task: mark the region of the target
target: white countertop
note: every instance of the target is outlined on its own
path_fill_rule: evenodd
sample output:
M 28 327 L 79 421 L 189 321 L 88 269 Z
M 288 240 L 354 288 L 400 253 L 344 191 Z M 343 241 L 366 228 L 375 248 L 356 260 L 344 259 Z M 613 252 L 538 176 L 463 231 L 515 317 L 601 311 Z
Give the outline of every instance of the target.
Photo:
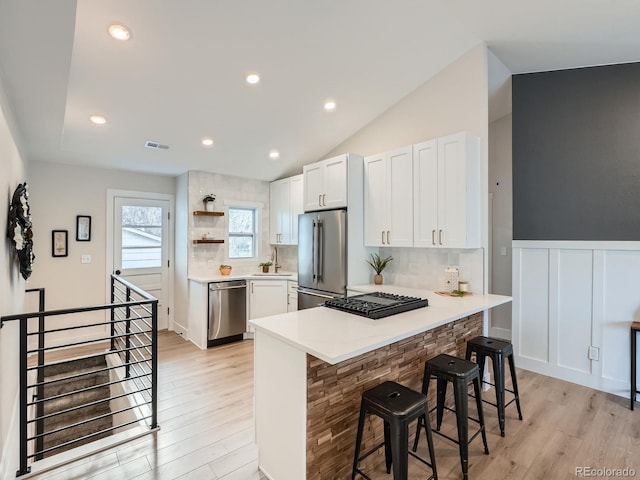
M 199 283 L 206 283 L 236 280 L 257 280 L 262 279 L 277 280 L 284 280 L 297 281 L 297 272 L 291 272 L 281 271 L 277 274 L 272 272 L 268 274 L 253 272 L 255 273 L 234 274 L 232 270 L 232 274 L 224 276 L 218 273 L 214 273 L 202 275 L 192 275 L 188 276 L 188 279 Z
M 430 306 L 376 320 L 324 307 L 319 307 L 251 320 L 250 323 L 259 331 L 263 331 L 298 349 L 314 356 L 330 364 L 335 364 L 467 316 L 510 302 L 512 297 L 497 295 L 471 295 L 459 298 L 440 296 L 431 291 L 421 290 L 385 285 L 356 285 L 348 289 L 365 292 L 376 291 L 427 298 Z

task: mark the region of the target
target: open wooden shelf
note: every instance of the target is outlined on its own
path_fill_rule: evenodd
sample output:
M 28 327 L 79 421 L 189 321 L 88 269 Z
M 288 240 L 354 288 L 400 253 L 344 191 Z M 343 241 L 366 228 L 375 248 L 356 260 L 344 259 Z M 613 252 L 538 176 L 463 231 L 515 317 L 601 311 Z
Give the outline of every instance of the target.
M 193 244 L 220 244 L 224 243 L 224 240 L 218 239 L 195 239 L 194 241 L 193 239 Z
M 224 212 L 212 211 L 194 211 L 193 214 L 195 216 L 224 216 Z

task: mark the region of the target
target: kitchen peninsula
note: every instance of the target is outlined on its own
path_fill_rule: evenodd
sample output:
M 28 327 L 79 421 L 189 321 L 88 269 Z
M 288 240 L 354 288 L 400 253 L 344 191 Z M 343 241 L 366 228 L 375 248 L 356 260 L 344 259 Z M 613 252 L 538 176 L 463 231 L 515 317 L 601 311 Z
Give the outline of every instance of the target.
M 324 307 L 315 308 L 252 320 L 255 331 L 255 414 L 260 469 L 272 480 L 337 480 L 350 478 L 361 392 L 387 380 L 393 380 L 415 389 L 420 390 L 425 360 L 440 353 L 464 355 L 466 340 L 484 332 L 483 311 L 511 301 L 511 297 L 495 295 L 472 295 L 461 298 L 443 297 L 432 292 L 389 286 L 367 286 L 349 288 L 361 292 L 382 291 L 386 293 L 428 298 L 430 306 L 376 320 Z M 382 437 L 382 428 L 375 428 L 365 434 L 365 451 Z M 383 461 L 379 452 L 366 460 L 372 462 Z

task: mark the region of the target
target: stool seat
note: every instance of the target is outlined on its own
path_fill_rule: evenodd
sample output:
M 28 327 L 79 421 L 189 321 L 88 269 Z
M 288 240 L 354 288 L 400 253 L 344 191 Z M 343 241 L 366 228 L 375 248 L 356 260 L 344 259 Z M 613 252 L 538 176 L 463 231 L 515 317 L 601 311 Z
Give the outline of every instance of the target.
M 422 390 L 423 394 L 428 394 L 430 381 L 433 376 L 437 381 L 437 404 L 435 408 L 437 412 L 436 433 L 459 445 L 461 466 L 464 480 L 468 480 L 468 445 L 478 434 L 482 435 L 485 454 L 489 454 L 486 436 L 481 396 L 479 368 L 477 364 L 460 358 L 445 354 L 440 354 L 426 361 Z M 445 406 L 446 393 L 448 382 L 452 383 L 454 391 L 455 410 L 458 436 L 457 440 L 440 432 Z M 468 416 L 468 388 L 469 384 L 473 384 L 478 414 L 477 420 Z M 423 425 L 427 430 L 430 426 L 428 414 L 419 417 L 413 448 L 414 453 L 418 445 L 420 432 Z M 468 420 L 476 421 L 481 426 L 469 439 Z
M 360 462 L 383 446 L 385 447 L 385 461 L 388 474 L 393 466 L 393 480 L 408 480 L 408 456 L 411 455 L 431 468 L 432 472 L 431 478 L 437 480 L 437 474 L 432 436 L 430 428 L 425 428 L 430 458 L 430 463 L 408 450 L 408 427 L 410 422 L 428 415 L 427 396 L 394 382 L 388 381 L 364 392 L 362 397 L 352 472 L 352 480 L 359 474 L 366 479 L 370 479 L 358 466 Z M 381 418 L 384 422 L 384 442 L 376 446 L 363 455 L 360 455 L 365 418 L 367 414 L 372 414 Z
M 475 352 L 476 357 L 476 361 L 479 367 L 481 377 L 483 376 L 485 360 L 486 356 L 492 359 L 494 377 L 495 385 L 484 381 L 482 382 L 495 386 L 496 404 L 483 400 L 497 408 L 499 424 L 501 436 L 505 437 L 505 409 L 511 402 L 515 401 L 517 408 L 519 419 L 523 420 L 519 398 L 512 343 L 508 341 L 491 337 L 477 336 L 467 341 L 466 358 L 468 361 Z M 505 385 L 505 369 L 504 365 L 505 359 L 508 361 L 512 380 L 513 390 L 507 389 Z M 514 399 L 505 405 L 505 390 L 514 394 Z
M 393 416 L 399 419 L 413 419 L 422 414 L 427 405 L 427 396 L 394 382 L 387 381 L 363 393 L 362 399 L 369 402 L 368 409 L 380 416 Z

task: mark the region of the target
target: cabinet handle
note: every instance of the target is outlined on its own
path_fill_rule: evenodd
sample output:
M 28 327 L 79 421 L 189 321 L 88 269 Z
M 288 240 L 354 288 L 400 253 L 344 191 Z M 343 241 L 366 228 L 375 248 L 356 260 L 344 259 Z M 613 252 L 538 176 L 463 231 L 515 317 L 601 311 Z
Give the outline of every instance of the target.
M 251 292 L 253 295 L 254 291 L 254 282 L 251 282 Z
M 436 231 L 437 230 L 432 230 L 432 245 L 436 245 L 435 235 Z
M 323 194 L 322 197 L 322 201 L 323 205 L 321 206 L 326 206 L 326 194 Z
M 322 194 L 319 194 L 318 198 L 318 202 L 319 206 L 322 206 Z
M 381 231 L 381 241 L 383 245 L 385 244 L 385 240 L 384 231 Z
M 442 245 L 443 245 L 443 230 L 439 230 L 439 244 Z
M 387 239 L 387 244 L 390 245 L 390 232 L 391 231 L 387 230 L 386 241 Z

